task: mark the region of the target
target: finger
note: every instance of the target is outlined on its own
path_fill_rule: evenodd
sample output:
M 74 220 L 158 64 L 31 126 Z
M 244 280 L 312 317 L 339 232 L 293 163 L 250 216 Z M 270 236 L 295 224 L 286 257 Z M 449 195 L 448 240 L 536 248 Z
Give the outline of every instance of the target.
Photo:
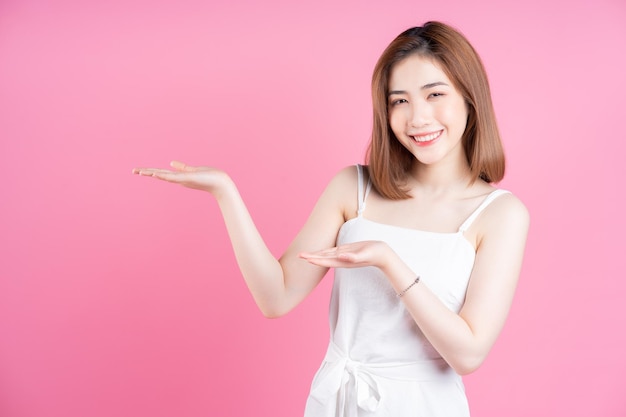
M 154 176 L 158 174 L 171 173 L 171 171 L 162 169 L 150 168 L 135 168 L 132 173 L 145 176 Z
M 319 251 L 321 252 L 305 253 L 300 253 L 299 256 L 300 257 L 304 259 L 336 259 L 338 254 L 334 251 L 330 252 L 323 252 Z
M 342 263 L 335 258 L 317 258 L 313 257 L 315 258 L 303 258 L 309 263 L 317 266 L 328 267 L 338 267 L 342 266 Z
M 324 254 L 320 253 L 303 253 L 299 254 L 300 257 L 308 262 L 323 266 L 343 266 L 347 264 L 352 265 L 360 262 L 357 255 L 352 253 L 328 253 Z
M 348 253 L 344 252 L 342 253 L 338 253 L 337 255 L 337 259 L 344 261 L 353 263 L 358 261 L 358 257 L 354 254 L 352 253 Z
M 153 168 L 134 168 L 132 171 L 133 174 L 142 175 L 151 175 L 152 173 L 155 169 Z
M 181 184 L 185 182 L 186 178 L 186 172 L 178 172 L 161 169 L 142 169 L 137 173 L 141 176 L 147 176 L 168 182 L 177 183 Z
M 363 265 L 358 264 L 351 262 L 335 258 L 307 258 L 306 261 L 314 265 L 319 266 L 331 268 L 351 268 L 363 266 Z
M 186 172 L 179 172 L 164 170 L 158 170 L 153 172 L 152 172 L 151 176 L 154 178 L 165 181 L 175 183 L 184 184 L 187 179 Z
M 193 166 L 188 165 L 180 161 L 175 160 L 170 162 L 170 166 L 176 170 L 186 172 L 190 172 L 198 170 L 198 168 Z
M 299 257 L 306 260 L 317 259 L 322 259 L 327 258 L 327 256 L 323 256 L 317 253 L 301 253 L 300 252 Z

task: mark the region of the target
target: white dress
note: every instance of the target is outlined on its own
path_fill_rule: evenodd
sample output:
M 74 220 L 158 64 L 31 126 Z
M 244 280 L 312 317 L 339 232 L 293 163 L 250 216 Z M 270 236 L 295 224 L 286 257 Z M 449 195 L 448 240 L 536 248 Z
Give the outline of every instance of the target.
M 371 416 L 402 417 L 468 417 L 469 410 L 461 377 L 445 362 L 424 336 L 386 278 L 377 267 L 336 268 L 330 306 L 330 342 L 326 356 L 313 381 L 305 412 L 305 417 L 367 417 Z M 378 240 L 386 242 L 421 279 L 419 285 L 427 285 L 451 311 L 458 312 L 462 307 L 475 258 L 475 250 L 463 234 L 481 211 L 498 196 L 509 191 L 496 190 L 487 197 L 455 233 L 435 233 L 377 223 L 363 217 L 366 199 L 371 187 L 370 181 L 364 191 L 362 166 L 358 166 L 358 216 L 342 224 L 337 240 L 337 245 L 366 240 Z

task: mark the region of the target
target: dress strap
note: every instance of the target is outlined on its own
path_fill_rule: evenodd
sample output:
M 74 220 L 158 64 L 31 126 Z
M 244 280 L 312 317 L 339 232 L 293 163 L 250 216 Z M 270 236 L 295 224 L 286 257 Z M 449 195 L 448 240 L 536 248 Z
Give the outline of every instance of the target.
M 498 189 L 490 193 L 483 201 L 478 207 L 465 221 L 460 227 L 459 230 L 461 232 L 465 232 L 484 209 L 494 200 L 501 195 L 510 193 L 510 191 Z
M 357 185 L 358 209 L 357 214 L 359 218 L 362 214 L 366 205 L 366 200 L 372 186 L 371 179 L 368 178 L 368 181 L 365 190 L 363 188 L 363 178 L 364 180 L 363 165 L 357 164 L 358 183 Z

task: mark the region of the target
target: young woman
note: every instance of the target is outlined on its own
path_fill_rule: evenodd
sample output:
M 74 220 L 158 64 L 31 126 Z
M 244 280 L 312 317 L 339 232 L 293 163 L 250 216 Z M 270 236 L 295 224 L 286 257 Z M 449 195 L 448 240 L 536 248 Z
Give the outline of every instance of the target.
M 504 160 L 485 71 L 477 54 L 461 33 L 442 23 L 430 22 L 402 33 L 387 47 L 376 65 L 372 81 L 374 124 L 368 155 L 369 165 L 345 168 L 332 179 L 297 236 L 280 259 L 275 259 L 259 234 L 232 180 L 221 170 L 172 162 L 172 170 L 137 168 L 133 172 L 212 193 L 220 206 L 241 272 L 260 310 L 269 318 L 284 315 L 309 295 L 330 268 L 336 268 L 330 308 L 331 339 L 326 357 L 313 382 L 305 414 L 312 417 L 337 416 L 465 416 L 470 415 L 460 376 L 480 367 L 503 325 L 512 301 L 522 261 L 529 220 L 525 206 L 510 193 L 493 187 L 504 175 Z

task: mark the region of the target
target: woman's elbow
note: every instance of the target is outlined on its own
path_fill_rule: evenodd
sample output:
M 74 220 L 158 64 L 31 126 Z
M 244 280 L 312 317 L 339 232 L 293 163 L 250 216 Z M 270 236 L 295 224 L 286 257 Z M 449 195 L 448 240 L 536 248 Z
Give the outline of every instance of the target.
M 269 305 L 271 306 L 264 306 L 257 304 L 261 312 L 265 318 L 270 319 L 276 319 L 284 316 L 291 311 L 291 308 L 287 308 L 283 306 Z
M 284 316 L 286 313 L 274 311 L 275 310 L 261 310 L 262 313 L 265 318 L 270 319 L 276 319 Z
M 486 354 L 479 354 L 475 355 L 469 355 L 459 358 L 455 361 L 451 361 L 450 365 L 454 370 L 458 374 L 462 376 L 470 374 L 476 371 L 483 363 L 486 358 Z

